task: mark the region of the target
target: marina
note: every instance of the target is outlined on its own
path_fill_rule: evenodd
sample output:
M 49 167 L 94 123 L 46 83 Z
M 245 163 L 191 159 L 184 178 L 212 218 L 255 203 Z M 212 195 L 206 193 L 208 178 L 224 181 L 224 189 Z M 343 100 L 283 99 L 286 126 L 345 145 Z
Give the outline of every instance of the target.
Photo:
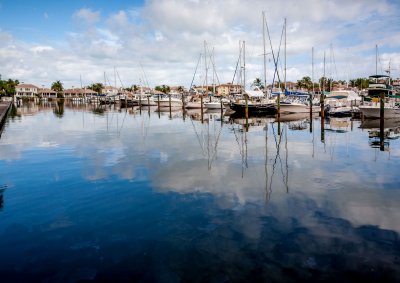
M 23 103 L 8 115 L 0 141 L 0 194 L 1 274 L 6 282 L 15 282 L 27 276 L 34 281 L 122 281 L 126 280 L 168 282 L 193 281 L 303 281 L 311 278 L 315 281 L 336 281 L 396 282 L 400 277 L 398 266 L 400 224 L 397 216 L 400 212 L 399 176 L 396 172 L 400 156 L 399 123 L 393 122 L 386 125 L 382 151 L 379 131 L 380 123 L 373 119 L 325 118 L 322 128 L 321 118 L 301 113 L 281 116 L 282 121 L 275 116 L 251 117 L 222 116 L 220 111 L 202 114 L 200 109 L 158 112 L 156 107 L 121 108 L 116 104 L 101 106 L 101 111 L 93 105 L 64 101 L 60 102 Z
M 0 3 L 0 220 L 0 283 L 72 283 L 105 282 L 198 283 L 257 282 L 391 283 L 400 281 L 400 81 L 399 1 L 387 0 L 376 1 L 288 0 L 276 1 L 254 0 L 249 1 L 215 0 L 55 1 L 4 1 Z

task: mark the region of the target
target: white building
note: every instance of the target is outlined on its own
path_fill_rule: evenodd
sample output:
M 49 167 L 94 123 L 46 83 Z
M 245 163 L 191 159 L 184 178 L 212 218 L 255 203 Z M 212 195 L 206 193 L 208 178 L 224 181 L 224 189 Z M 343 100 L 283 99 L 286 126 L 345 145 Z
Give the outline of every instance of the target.
M 30 84 L 20 84 L 16 86 L 16 97 L 36 97 L 38 93 L 39 88 L 37 86 Z

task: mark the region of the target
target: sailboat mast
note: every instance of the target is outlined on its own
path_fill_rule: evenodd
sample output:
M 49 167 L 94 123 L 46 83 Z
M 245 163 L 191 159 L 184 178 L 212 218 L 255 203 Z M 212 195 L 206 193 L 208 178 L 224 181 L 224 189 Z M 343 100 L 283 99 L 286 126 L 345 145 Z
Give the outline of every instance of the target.
M 208 86 L 207 77 L 208 73 L 207 58 L 206 41 L 204 41 L 204 51 L 205 57 L 204 55 L 205 69 L 205 84 L 206 94 L 208 97 Z
M 326 62 L 325 51 L 324 53 L 323 68 L 323 80 L 322 85 L 323 83 L 322 88 L 322 95 L 324 95 L 325 87 L 325 83 L 326 79 L 325 74 L 325 66 Z
M 312 89 L 313 95 L 315 91 L 314 88 L 314 47 L 312 47 Z
M 246 88 L 246 69 L 245 54 L 245 41 L 243 41 L 243 79 L 244 91 Z
M 214 58 L 214 48 L 213 46 L 212 52 L 212 56 L 213 72 L 213 80 L 212 78 L 213 82 L 213 95 L 215 95 L 215 73 Z
M 377 68 L 378 62 L 378 45 L 376 45 L 376 75 L 378 75 L 377 70 L 378 66 Z
M 262 14 L 263 20 L 263 58 L 264 76 L 264 92 L 265 92 L 267 88 L 266 77 L 266 51 L 265 34 L 265 13 L 263 10 Z
M 286 62 L 286 55 L 287 49 L 286 47 L 287 43 L 286 30 L 287 20 L 285 17 L 284 24 L 284 28 L 285 26 L 284 33 L 284 87 L 286 92 L 286 73 L 287 69 Z

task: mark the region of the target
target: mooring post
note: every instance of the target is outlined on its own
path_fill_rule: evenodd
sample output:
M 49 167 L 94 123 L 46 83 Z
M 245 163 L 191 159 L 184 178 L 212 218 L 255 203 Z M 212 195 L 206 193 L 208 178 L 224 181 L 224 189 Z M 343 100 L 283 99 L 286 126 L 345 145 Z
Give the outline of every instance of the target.
M 384 151 L 384 111 L 385 97 L 385 93 L 383 92 L 381 92 L 380 97 L 380 150 L 383 151 Z

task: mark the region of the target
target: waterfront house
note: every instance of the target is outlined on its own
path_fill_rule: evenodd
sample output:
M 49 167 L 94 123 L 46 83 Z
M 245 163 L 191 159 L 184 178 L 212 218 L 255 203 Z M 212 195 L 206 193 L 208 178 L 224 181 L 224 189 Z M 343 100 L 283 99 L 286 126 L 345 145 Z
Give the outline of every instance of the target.
M 16 91 L 16 97 L 36 97 L 38 94 L 38 87 L 32 84 L 26 84 L 22 83 L 22 84 L 17 85 L 15 89 Z
M 46 88 L 42 87 L 44 88 L 39 88 L 38 91 L 38 96 L 44 98 L 57 98 L 57 92 L 48 88 Z
M 218 96 L 227 96 L 231 94 L 236 94 L 241 93 L 242 87 L 242 85 L 236 84 L 228 83 L 226 84 L 221 84 L 217 86 L 216 87 L 216 92 Z
M 105 86 L 102 90 L 102 94 L 109 95 L 107 96 L 112 96 L 116 95 L 121 92 L 120 91 L 118 88 L 111 86 Z

